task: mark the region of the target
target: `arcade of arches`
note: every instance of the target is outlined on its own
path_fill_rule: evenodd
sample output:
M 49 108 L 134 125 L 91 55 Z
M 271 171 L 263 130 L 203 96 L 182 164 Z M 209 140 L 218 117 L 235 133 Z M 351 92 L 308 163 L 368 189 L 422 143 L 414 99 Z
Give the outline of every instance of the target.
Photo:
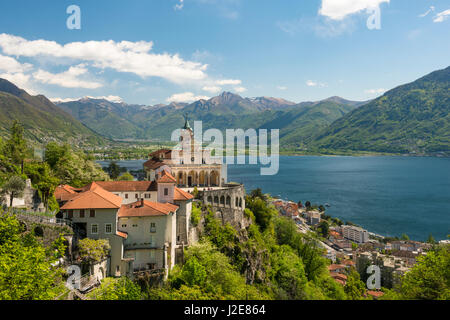
M 205 170 L 197 169 L 177 170 L 174 168 L 172 168 L 172 174 L 177 180 L 177 185 L 180 186 L 192 187 L 196 186 L 201 187 L 220 187 L 223 183 L 220 172 L 219 170 Z

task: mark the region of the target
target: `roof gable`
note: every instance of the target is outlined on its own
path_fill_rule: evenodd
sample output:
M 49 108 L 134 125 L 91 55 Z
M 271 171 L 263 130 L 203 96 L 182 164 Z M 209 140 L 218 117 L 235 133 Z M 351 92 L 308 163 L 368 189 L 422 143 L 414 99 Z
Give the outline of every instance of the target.
M 61 209 L 65 210 L 72 209 L 119 209 L 122 203 L 122 198 L 111 193 L 105 190 L 99 186 L 95 183 L 91 183 L 88 187 L 87 191 L 81 193 L 67 202 Z
M 122 205 L 119 213 L 119 218 L 124 217 L 137 217 L 160 216 L 165 216 L 170 214 L 176 212 L 179 207 L 175 205 L 168 203 L 160 203 L 148 201 L 139 201 L 131 204 Z

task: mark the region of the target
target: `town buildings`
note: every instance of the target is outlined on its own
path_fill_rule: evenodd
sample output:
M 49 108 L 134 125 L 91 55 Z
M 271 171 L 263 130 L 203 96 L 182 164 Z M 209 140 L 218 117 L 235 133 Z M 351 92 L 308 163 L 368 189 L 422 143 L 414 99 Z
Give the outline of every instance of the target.
M 344 226 L 341 226 L 343 237 L 349 240 L 353 241 L 357 243 L 364 243 L 368 241 L 369 239 L 369 235 L 367 231 L 359 227 L 346 225 L 342 225 Z

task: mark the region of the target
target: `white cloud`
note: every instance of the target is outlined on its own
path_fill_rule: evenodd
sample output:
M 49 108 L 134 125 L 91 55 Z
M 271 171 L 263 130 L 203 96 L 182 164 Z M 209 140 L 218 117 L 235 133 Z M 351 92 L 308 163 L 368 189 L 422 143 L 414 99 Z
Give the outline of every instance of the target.
M 433 6 L 432 6 L 424 13 L 419 15 L 419 17 L 423 18 L 424 17 L 425 17 L 430 13 L 435 11 L 435 7 Z
M 322 0 L 322 4 L 320 9 L 319 14 L 327 17 L 334 20 L 343 20 L 346 16 L 357 13 L 370 8 L 379 7 L 379 5 L 385 2 L 390 4 L 390 0 Z
M 86 96 L 82 98 L 50 98 L 48 99 L 55 103 L 62 103 L 67 102 L 78 101 L 84 98 L 94 99 L 98 99 L 107 100 L 114 103 L 119 103 L 123 102 L 123 99 L 121 97 L 112 95 L 108 95 L 110 96 Z
M 221 87 L 215 86 L 205 86 L 201 89 L 208 92 L 209 92 L 213 94 L 220 92 L 222 89 Z
M 6 79 L 7 80 L 11 82 L 18 87 L 28 92 L 29 94 L 34 95 L 38 94 L 36 90 L 33 89 L 31 82 L 30 75 L 22 73 L 18 72 L 20 73 L 6 73 L 0 74 L 0 78 Z
M 241 80 L 225 79 L 223 80 L 218 80 L 217 79 L 216 84 L 221 85 L 238 85 L 242 84 L 242 82 Z
M 83 75 L 88 73 L 88 69 L 82 64 L 75 66 L 71 67 L 66 71 L 61 73 L 55 74 L 39 69 L 37 72 L 33 73 L 33 77 L 38 81 L 43 83 L 56 85 L 67 88 L 75 88 L 96 89 L 104 86 L 100 82 L 88 81 L 80 79 L 79 80 L 79 76 Z
M 73 42 L 62 45 L 54 41 L 42 40 L 43 39 L 31 41 L 17 36 L 15 36 L 4 33 L 0 35 L 0 47 L 5 54 L 14 56 L 37 57 L 68 58 L 88 62 L 92 62 L 93 66 L 102 69 L 110 68 L 120 72 L 133 73 L 143 78 L 150 77 L 158 77 L 163 78 L 175 83 L 185 83 L 197 80 L 202 80 L 206 78 L 206 73 L 207 65 L 196 62 L 186 61 L 180 58 L 178 54 L 170 54 L 166 53 L 160 54 L 150 53 L 153 46 L 153 42 L 140 41 L 136 42 L 125 41 L 117 42 L 111 40 L 107 41 L 99 41 Z
M 7 56 L 0 55 L 0 71 L 3 71 L 9 73 L 22 73 L 31 70 L 33 66 L 32 65 L 27 63 L 23 64 L 19 62 L 15 59 L 11 57 Z
M 288 89 L 286 86 L 277 86 L 277 89 L 280 90 L 284 91 Z
M 240 93 L 246 92 L 248 90 L 244 87 L 240 87 L 242 86 L 238 87 L 235 87 L 234 90 L 235 92 Z
M 368 89 L 364 91 L 367 94 L 375 95 L 376 94 L 382 94 L 387 91 L 385 90 L 387 89 L 380 88 L 378 89 Z
M 439 13 L 434 17 L 433 22 L 438 23 L 445 21 L 450 15 L 450 9 L 443 11 Z
M 195 96 L 194 93 L 190 92 L 185 92 L 183 93 L 175 94 L 168 98 L 167 101 L 168 102 L 191 102 L 203 99 L 208 101 L 209 97 L 205 96 Z
M 312 87 L 326 87 L 327 85 L 326 83 L 322 83 L 312 80 L 307 80 L 306 83 L 307 86 Z
M 183 9 L 184 5 L 184 0 L 179 0 L 179 3 L 174 6 L 174 10 L 179 10 Z

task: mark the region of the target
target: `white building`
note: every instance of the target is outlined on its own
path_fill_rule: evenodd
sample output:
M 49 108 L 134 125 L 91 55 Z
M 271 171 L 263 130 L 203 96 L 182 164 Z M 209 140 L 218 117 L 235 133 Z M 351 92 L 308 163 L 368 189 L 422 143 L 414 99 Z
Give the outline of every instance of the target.
M 349 240 L 353 241 L 357 243 L 364 243 L 368 241 L 369 240 L 369 236 L 368 231 L 359 227 L 345 225 L 341 227 L 342 231 L 343 237 Z

